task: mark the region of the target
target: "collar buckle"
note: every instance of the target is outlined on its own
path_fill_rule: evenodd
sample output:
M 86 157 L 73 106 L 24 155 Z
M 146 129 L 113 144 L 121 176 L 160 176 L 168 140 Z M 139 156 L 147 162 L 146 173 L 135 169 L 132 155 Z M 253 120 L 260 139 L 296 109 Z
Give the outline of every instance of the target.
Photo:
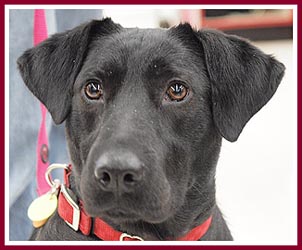
M 67 190 L 66 191 L 66 187 L 63 183 L 61 186 L 61 192 L 71 207 L 72 207 L 73 211 L 72 223 L 69 223 L 69 222 L 65 220 L 65 221 L 70 227 L 76 231 L 78 231 L 80 222 L 80 209 L 79 207 L 71 197 Z
M 137 236 L 130 235 L 126 233 L 122 233 L 120 236 L 119 241 L 125 241 L 126 238 L 129 238 L 130 240 L 137 241 L 144 241 L 141 237 Z

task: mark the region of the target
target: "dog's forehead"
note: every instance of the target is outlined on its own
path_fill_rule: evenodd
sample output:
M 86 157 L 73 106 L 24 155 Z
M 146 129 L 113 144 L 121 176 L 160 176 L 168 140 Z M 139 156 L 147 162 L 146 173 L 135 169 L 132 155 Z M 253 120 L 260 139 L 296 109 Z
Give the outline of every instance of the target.
M 101 37 L 94 41 L 91 47 L 88 56 L 89 59 L 95 61 L 95 64 L 100 65 L 106 65 L 110 64 L 116 66 L 120 65 L 124 66 L 129 64 L 134 67 L 136 66 L 140 68 L 153 64 L 159 61 L 162 63 L 164 61 L 171 63 L 175 61 L 185 60 L 184 55 L 185 49 L 179 40 L 171 35 L 166 29 L 143 29 L 133 28 L 131 29 L 124 29 L 120 32 L 109 35 L 105 37 Z

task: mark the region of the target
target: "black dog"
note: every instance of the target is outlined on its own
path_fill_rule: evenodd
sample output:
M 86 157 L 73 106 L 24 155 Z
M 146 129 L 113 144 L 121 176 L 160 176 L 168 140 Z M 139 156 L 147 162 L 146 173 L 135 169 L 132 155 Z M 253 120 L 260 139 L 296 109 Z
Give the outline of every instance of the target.
M 174 240 L 184 236 L 194 228 L 211 218 L 210 226 L 199 240 L 233 240 L 215 200 L 215 170 L 223 137 L 229 141 L 236 141 L 243 128 L 250 118 L 264 106 L 274 94 L 284 74 L 284 65 L 265 54 L 243 39 L 212 30 L 193 30 L 189 24 L 184 24 L 168 29 L 126 29 L 108 19 L 92 21 L 67 32 L 56 34 L 32 49 L 27 50 L 17 61 L 22 76 L 29 89 L 48 109 L 57 125 L 65 120 L 68 144 L 72 165 L 71 188 L 81 202 L 86 212 L 92 217 L 99 217 L 116 230 L 141 237 L 146 240 Z M 98 240 L 92 233 L 87 236 L 70 228 L 56 212 L 41 229 L 36 230 L 32 238 L 36 240 Z

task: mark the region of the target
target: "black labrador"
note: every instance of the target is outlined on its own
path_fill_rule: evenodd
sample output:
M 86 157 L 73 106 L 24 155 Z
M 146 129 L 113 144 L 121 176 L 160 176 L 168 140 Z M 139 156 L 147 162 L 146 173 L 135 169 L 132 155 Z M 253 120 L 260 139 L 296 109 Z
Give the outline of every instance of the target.
M 89 22 L 66 32 L 56 34 L 32 49 L 27 50 L 18 60 L 18 66 L 24 81 L 30 90 L 47 108 L 56 124 L 66 121 L 66 132 L 72 166 L 71 188 L 91 217 L 99 217 L 116 230 L 141 237 L 146 240 L 157 240 L 178 239 L 212 216 L 211 225 L 199 240 L 232 240 L 231 234 L 216 203 L 215 196 L 215 170 L 223 137 L 230 142 L 236 141 L 246 122 L 268 102 L 275 92 L 284 74 L 285 66 L 271 56 L 265 54 L 242 38 L 207 29 L 193 30 L 189 24 L 183 24 L 167 29 L 152 29 L 124 28 L 110 19 L 102 19 Z M 56 212 L 44 226 L 34 232 L 32 240 L 98 240 L 95 235 L 85 235 L 70 228 Z

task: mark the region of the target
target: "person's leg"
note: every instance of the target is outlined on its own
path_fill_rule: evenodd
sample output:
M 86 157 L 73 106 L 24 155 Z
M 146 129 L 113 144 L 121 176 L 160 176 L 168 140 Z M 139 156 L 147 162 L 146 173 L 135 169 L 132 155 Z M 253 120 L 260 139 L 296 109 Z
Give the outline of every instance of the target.
M 27 208 L 37 195 L 36 190 L 36 151 L 38 134 L 41 118 L 40 102 L 32 95 L 25 85 L 18 71 L 16 62 L 18 57 L 27 49 L 33 47 L 33 36 L 34 10 L 10 10 L 9 17 L 9 87 L 9 104 L 9 239 L 13 241 L 16 240 L 27 240 L 31 234 L 33 228 L 31 222 L 27 216 Z M 47 129 L 50 130 L 50 120 L 48 116 L 47 123 Z M 48 26 L 51 23 L 47 22 Z
M 9 216 L 10 226 L 9 234 L 9 238 L 11 241 L 28 240 L 31 235 L 33 228 L 32 223 L 29 219 L 27 215 L 27 209 L 34 198 L 37 194 L 36 193 L 36 181 L 31 181 L 28 186 L 24 187 L 24 192 L 17 198 L 16 202 L 14 202 L 10 208 Z
M 102 10 L 100 9 L 75 9 L 71 10 L 66 9 L 62 9 L 60 10 L 56 10 L 57 31 L 60 32 L 68 30 L 73 28 L 85 22 L 89 21 L 93 19 L 101 19 L 102 17 Z
M 31 222 L 27 217 L 27 208 L 29 204 L 35 196 L 35 190 L 36 182 L 35 177 L 36 155 L 36 145 L 40 119 L 40 110 L 39 103 L 26 88 L 17 69 L 16 59 L 28 48 L 32 47 L 33 35 L 33 10 L 10 10 L 9 27 L 9 87 L 9 104 L 9 169 L 9 204 L 10 208 L 9 213 L 10 224 L 9 229 L 9 240 L 27 240 L 32 230 Z

